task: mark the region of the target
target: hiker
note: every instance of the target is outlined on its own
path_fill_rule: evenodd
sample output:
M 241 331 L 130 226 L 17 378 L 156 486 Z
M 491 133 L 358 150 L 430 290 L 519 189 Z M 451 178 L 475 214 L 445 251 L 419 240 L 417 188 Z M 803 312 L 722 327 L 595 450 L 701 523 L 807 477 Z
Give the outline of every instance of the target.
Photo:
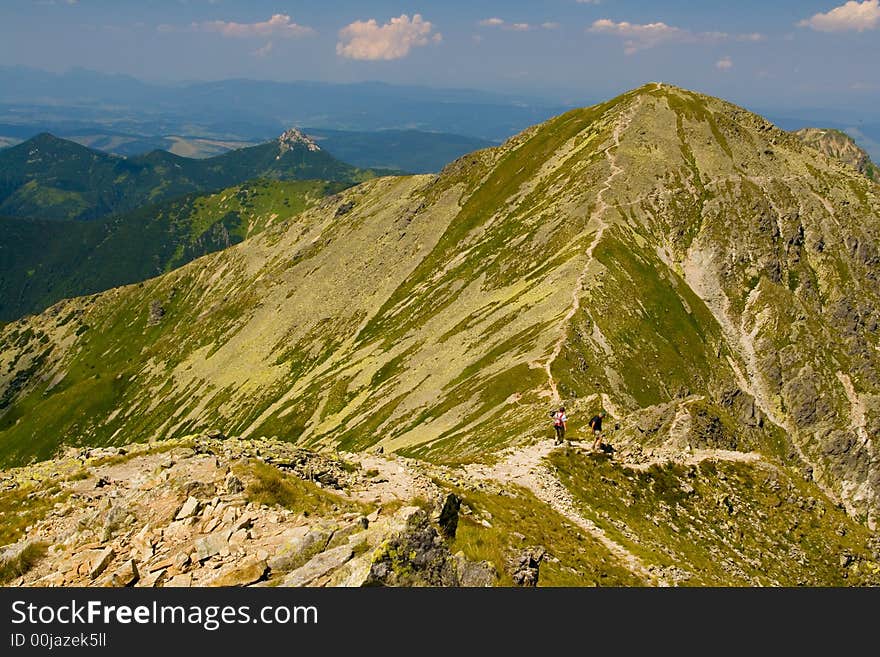
M 601 448 L 603 435 L 602 428 L 602 422 L 606 415 L 605 411 L 602 410 L 590 420 L 589 425 L 593 432 L 595 437 L 592 449 L 595 451 Z
M 556 444 L 560 444 L 563 442 L 566 428 L 567 418 L 564 406 L 560 406 L 559 410 L 550 414 L 553 419 L 555 432 L 556 432 Z

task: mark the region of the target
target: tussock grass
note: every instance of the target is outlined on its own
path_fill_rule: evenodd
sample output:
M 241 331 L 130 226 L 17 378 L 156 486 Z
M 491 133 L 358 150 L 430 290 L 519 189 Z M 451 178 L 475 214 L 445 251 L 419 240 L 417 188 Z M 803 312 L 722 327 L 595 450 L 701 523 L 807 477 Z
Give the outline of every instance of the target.
M 28 545 L 17 555 L 11 559 L 0 561 L 0 584 L 5 584 L 25 574 L 33 568 L 38 562 L 44 558 L 47 552 L 47 546 L 43 543 L 33 543 Z

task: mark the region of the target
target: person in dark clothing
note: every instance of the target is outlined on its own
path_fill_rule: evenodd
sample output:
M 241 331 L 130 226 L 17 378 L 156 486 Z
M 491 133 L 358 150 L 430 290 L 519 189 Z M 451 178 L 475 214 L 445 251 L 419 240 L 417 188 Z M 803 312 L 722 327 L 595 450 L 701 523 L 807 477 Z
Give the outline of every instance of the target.
M 561 406 L 558 411 L 552 413 L 553 423 L 554 421 L 554 427 L 556 434 L 556 444 L 560 444 L 564 441 L 567 419 L 565 407 Z
M 589 425 L 594 435 L 593 451 L 600 449 L 604 435 L 602 429 L 602 422 L 606 415 L 604 410 L 592 418 L 589 423 Z

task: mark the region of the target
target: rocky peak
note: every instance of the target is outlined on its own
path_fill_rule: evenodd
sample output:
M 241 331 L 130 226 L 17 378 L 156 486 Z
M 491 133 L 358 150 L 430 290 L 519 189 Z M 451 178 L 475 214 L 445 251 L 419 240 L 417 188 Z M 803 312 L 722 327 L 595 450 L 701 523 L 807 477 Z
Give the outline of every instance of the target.
M 812 128 L 804 128 L 793 133 L 807 144 L 829 156 L 837 159 L 853 167 L 861 173 L 874 180 L 880 180 L 880 174 L 867 153 L 847 134 L 839 130 Z
M 321 150 L 314 140 L 296 128 L 291 128 L 286 131 L 278 138 L 279 146 L 279 157 L 289 150 L 299 145 L 303 146 L 313 153 Z

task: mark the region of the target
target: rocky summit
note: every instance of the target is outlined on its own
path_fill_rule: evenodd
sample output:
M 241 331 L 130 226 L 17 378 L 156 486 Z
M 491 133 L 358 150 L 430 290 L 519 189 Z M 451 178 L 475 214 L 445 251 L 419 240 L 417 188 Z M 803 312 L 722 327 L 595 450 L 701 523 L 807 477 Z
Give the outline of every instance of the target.
M 809 145 L 852 166 L 857 170 L 876 182 L 880 182 L 880 169 L 872 162 L 868 153 L 858 146 L 853 138 L 844 132 L 832 129 L 804 128 L 795 132 L 797 136 Z
M 36 501 L 31 529 L 8 539 L 18 547 L 4 558 L 25 584 L 47 574 L 62 552 L 75 573 L 124 571 L 115 582 L 152 567 L 127 547 L 143 526 L 70 540 L 96 543 L 85 567 L 65 547 L 48 561 L 31 545 L 57 546 L 83 529 L 52 527 L 108 487 L 129 496 L 141 483 L 78 459 L 85 472 L 61 476 L 59 449 L 86 450 L 144 442 L 143 460 L 164 458 L 151 453 L 218 426 L 237 439 L 176 462 L 215 468 L 202 491 L 164 481 L 174 499 L 147 532 L 154 544 L 224 574 L 244 563 L 255 583 L 341 583 L 334 573 L 360 556 L 373 581 L 390 584 L 461 584 L 464 578 L 502 584 L 839 584 L 876 582 L 880 484 L 880 331 L 880 187 L 867 176 L 739 106 L 664 84 L 650 84 L 602 104 L 568 112 L 492 148 L 463 157 L 438 175 L 376 178 L 327 198 L 248 239 L 146 282 L 66 301 L 0 329 L 0 459 L 16 483 L 6 494 Z M 435 488 L 397 493 L 395 505 L 423 508 L 422 515 L 379 513 L 379 543 L 328 542 L 308 562 L 274 570 L 269 562 L 278 551 L 261 524 L 235 527 L 234 513 L 276 514 L 290 532 L 324 515 L 342 532 L 342 508 L 357 523 L 372 513 L 347 479 L 339 500 L 301 517 L 259 486 L 279 491 L 317 483 L 264 457 L 262 445 L 286 445 L 324 459 L 337 454 L 373 486 L 394 463 L 401 475 L 420 471 Z M 548 412 L 564 403 L 573 447 L 554 445 Z M 449 493 L 462 500 L 454 538 L 440 521 Z M 605 449 L 593 452 L 588 420 L 605 409 Z M 253 550 L 228 545 L 234 533 L 253 530 Z M 208 573 L 185 565 L 166 574 L 208 581 Z M 198 520 L 177 519 L 191 496 Z M 222 487 L 231 473 L 244 487 L 238 493 Z M 418 553 L 430 576 L 403 558 Z M 178 539 L 154 533 L 180 523 Z M 137 472 L 153 472 L 158 465 L 148 460 Z

